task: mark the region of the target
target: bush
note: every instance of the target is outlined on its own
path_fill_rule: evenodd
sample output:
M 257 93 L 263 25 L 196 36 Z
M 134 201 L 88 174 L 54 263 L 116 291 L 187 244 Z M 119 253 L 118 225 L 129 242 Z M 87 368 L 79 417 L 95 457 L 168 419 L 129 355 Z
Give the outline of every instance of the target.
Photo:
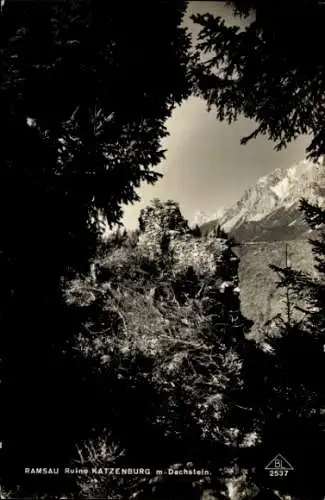
M 244 394 L 243 365 L 243 352 L 250 344 L 243 335 L 248 323 L 241 315 L 238 293 L 237 259 L 226 239 L 211 237 L 199 238 L 192 235 L 186 221 L 181 218 L 178 206 L 170 202 L 163 204 L 157 200 L 144 211 L 136 245 L 127 242 L 114 248 L 110 245 L 108 253 L 94 261 L 92 275 L 66 283 L 66 301 L 84 308 L 86 317 L 76 348 L 82 356 L 93 364 L 109 407 L 103 412 L 101 395 L 93 412 L 102 414 L 103 428 L 100 435 L 79 446 L 84 463 L 113 464 L 114 467 L 129 466 L 167 469 L 189 467 L 209 469 L 212 473 L 207 476 L 193 476 L 181 481 L 183 488 L 191 487 L 197 496 L 207 487 L 222 488 L 230 472 L 238 447 L 246 448 L 257 440 L 249 410 L 240 404 Z M 140 498 L 159 498 L 158 491 L 176 495 L 176 479 L 169 476 L 153 477 L 91 477 L 87 475 L 79 480 L 80 491 L 85 494 L 114 495 L 118 498 L 131 498 L 131 493 Z M 109 436 L 124 453 L 117 458 L 107 451 Z

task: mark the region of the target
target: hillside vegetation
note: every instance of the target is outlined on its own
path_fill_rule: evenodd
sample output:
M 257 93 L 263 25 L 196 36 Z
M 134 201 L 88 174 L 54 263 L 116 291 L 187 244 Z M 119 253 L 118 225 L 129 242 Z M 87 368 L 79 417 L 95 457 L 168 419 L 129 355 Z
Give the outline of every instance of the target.
M 94 368 L 97 395 L 90 390 L 90 401 L 94 414 L 94 424 L 99 430 L 102 421 L 101 437 L 79 445 L 79 455 L 84 466 L 138 467 L 142 465 L 152 471 L 152 477 L 79 477 L 80 494 L 85 497 L 96 496 L 107 498 L 108 492 L 121 499 L 134 494 L 138 498 L 163 499 L 200 498 L 205 490 L 227 492 L 227 481 L 236 477 L 234 466 L 240 459 L 241 450 L 252 445 L 257 439 L 256 426 L 245 406 L 250 403 L 252 412 L 256 395 L 250 384 L 256 384 L 253 366 L 256 356 L 262 355 L 244 335 L 250 324 L 241 314 L 238 290 L 238 259 L 233 252 L 229 241 L 223 238 L 195 236 L 183 218 L 176 203 L 155 201 L 141 213 L 139 230 L 131 236 L 115 233 L 94 263 L 92 275 L 66 282 L 66 300 L 70 305 L 83 310 L 86 319 L 75 348 Z M 210 471 L 207 476 L 188 477 L 156 476 L 153 468 L 178 470 L 195 468 Z
M 310 243 L 306 240 L 295 240 L 291 241 L 279 241 L 257 242 L 251 244 L 248 242 L 236 246 L 234 250 L 240 259 L 239 266 L 239 277 L 241 292 L 241 305 L 243 314 L 254 322 L 250 334 L 259 339 L 268 329 L 263 325 L 279 314 L 286 314 L 286 310 L 285 295 L 283 290 L 276 287 L 280 277 L 270 268 L 270 264 L 285 268 L 286 262 L 286 245 L 288 254 L 288 265 L 290 265 L 295 269 L 307 272 L 315 276 L 316 272 L 314 266 L 314 257 L 312 253 Z M 299 315 L 298 311 L 295 312 Z

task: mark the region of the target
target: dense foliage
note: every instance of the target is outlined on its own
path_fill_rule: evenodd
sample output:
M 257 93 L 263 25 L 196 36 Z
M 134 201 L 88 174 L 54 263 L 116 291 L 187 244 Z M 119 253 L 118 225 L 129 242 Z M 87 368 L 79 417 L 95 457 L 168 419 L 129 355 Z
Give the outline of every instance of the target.
M 14 491 L 18 485 L 22 486 L 21 496 L 54 492 L 62 486 L 57 478 L 25 476 L 25 464 L 66 464 L 73 452 L 75 440 L 89 432 L 91 409 L 85 409 L 83 398 L 87 369 L 76 357 L 71 347 L 81 321 L 78 311 L 66 306 L 60 290 L 62 279 L 77 270 L 84 273 L 88 268 L 88 260 L 94 253 L 101 229 L 98 213 L 110 224 L 118 222 L 122 215 L 121 205 L 138 200 L 135 190 L 143 182 L 155 183 L 159 176 L 152 169 L 164 156 L 160 141 L 167 135 L 165 123 L 175 106 L 189 95 L 190 85 L 187 75 L 189 37 L 181 25 L 187 2 L 158 2 L 151 8 L 144 4 L 130 4 L 127 9 L 115 2 L 93 2 L 86 0 L 70 0 L 66 2 L 6 2 L 1 15 L 1 66 L 0 99 L 2 129 L 0 182 L 1 240 L 0 244 L 1 302 L 0 318 L 1 392 L 1 435 L 3 446 L 0 457 L 0 473 L 5 487 Z
M 208 13 L 193 16 L 194 21 L 201 26 L 197 51 L 197 63 L 194 68 L 197 81 L 196 93 L 207 100 L 210 109 L 215 110 L 218 120 L 232 122 L 241 116 L 253 119 L 257 122 L 257 127 L 250 135 L 242 139 L 243 144 L 262 133 L 275 142 L 277 149 L 285 148 L 290 142 L 303 134 L 310 134 L 312 139 L 307 151 L 311 158 L 316 159 L 325 151 L 324 126 L 325 55 L 321 48 L 323 41 L 323 27 L 325 19 L 325 6 L 322 0 L 286 2 L 276 5 L 269 0 L 228 1 L 235 13 L 246 16 L 246 27 L 241 29 L 239 25 L 227 25 L 224 19 Z M 207 54 L 202 62 L 202 52 Z
M 102 390 L 93 395 L 90 402 L 97 431 L 93 439 L 80 445 L 80 462 L 85 466 L 150 468 L 152 476 L 84 476 L 78 479 L 82 495 L 105 497 L 109 494 L 117 498 L 148 498 L 199 499 L 205 490 L 211 490 L 217 495 L 227 494 L 227 481 L 241 474 L 241 452 L 259 440 L 255 431 L 256 395 L 252 391 L 254 375 L 253 362 L 257 362 L 258 352 L 254 343 L 245 339 L 250 324 L 240 313 L 237 267 L 239 262 L 228 241 L 213 234 L 205 237 L 194 235 L 175 203 L 155 201 L 143 210 L 139 222 L 139 231 L 130 239 L 125 235 L 111 235 L 107 254 L 93 262 L 93 273 L 83 279 L 75 279 L 66 283 L 66 301 L 84 309 L 87 319 L 78 339 L 77 347 L 82 355 L 94 364 Z M 156 469 L 184 469 L 208 469 L 208 476 L 186 476 L 156 475 Z
M 324 152 L 324 56 L 321 47 L 325 8 L 317 0 L 308 5 L 301 0 L 288 10 L 270 9 L 271 2 L 229 2 L 244 16 L 255 9 L 257 16 L 243 31 L 209 15 L 194 17 L 202 27 L 196 57 L 191 58 L 189 34 L 180 26 L 188 3 L 181 1 L 123 5 L 117 3 L 70 0 L 63 2 L 6 2 L 1 14 L 1 69 L 0 96 L 2 141 L 0 151 L 0 207 L 2 216 L 0 250 L 0 301 L 1 415 L 0 494 L 18 498 L 69 493 L 88 496 L 149 499 L 197 499 L 209 491 L 216 498 L 227 498 L 229 482 L 239 482 L 235 500 L 252 498 L 259 489 L 263 499 L 275 486 L 302 499 L 324 496 L 320 466 L 314 457 L 323 448 L 324 235 L 313 244 L 318 260 L 319 281 L 290 269 L 282 270 L 283 285 L 304 296 L 310 306 L 300 324 L 287 317 L 275 339 L 268 339 L 267 354 L 245 338 L 250 325 L 240 313 L 237 265 L 231 242 L 219 227 L 214 234 L 201 235 L 199 228 L 190 229 L 175 202 L 155 202 L 141 213 L 139 229 L 131 235 L 117 231 L 99 251 L 100 219 L 111 225 L 121 221 L 122 204 L 139 200 L 135 190 L 144 182 L 155 183 L 160 175 L 152 170 L 165 157 L 160 143 L 167 134 L 165 124 L 174 107 L 194 92 L 216 108 L 218 120 L 234 121 L 240 114 L 257 121 L 258 129 L 242 142 L 263 134 L 276 141 L 280 149 L 304 132 L 313 135 L 308 151 L 314 159 Z M 24 466 L 84 466 L 120 466 L 181 469 L 185 467 L 209 470 L 208 476 L 96 476 L 25 476 Z M 305 475 L 291 474 L 285 482 L 268 481 L 263 466 L 280 451 Z M 324 224 L 324 211 L 306 204 L 303 208 L 312 227 Z M 204 51 L 212 51 L 212 59 L 199 62 Z
M 321 476 L 322 464 L 319 459 L 325 444 L 325 421 L 324 417 L 325 405 L 325 374 L 324 370 L 325 322 L 324 268 L 325 257 L 324 232 L 325 210 L 318 206 L 313 206 L 303 199 L 301 208 L 310 227 L 318 234 L 311 242 L 315 260 L 316 275 L 307 274 L 289 267 L 283 268 L 271 266 L 280 275 L 279 286 L 284 290 L 287 306 L 287 315 L 278 322 L 278 327 L 274 336 L 267 338 L 272 349 L 273 367 L 266 390 L 273 405 L 273 410 L 265 414 L 266 419 L 262 440 L 265 449 L 276 447 L 292 464 L 295 468 L 284 481 L 278 481 L 280 491 L 292 494 L 294 499 L 315 499 L 324 497 L 325 489 Z

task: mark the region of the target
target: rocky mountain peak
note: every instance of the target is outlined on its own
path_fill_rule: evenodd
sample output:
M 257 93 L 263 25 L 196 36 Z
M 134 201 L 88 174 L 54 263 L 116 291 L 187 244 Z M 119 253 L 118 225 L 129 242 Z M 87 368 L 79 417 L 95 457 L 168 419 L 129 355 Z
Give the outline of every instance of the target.
M 203 225 L 203 229 L 219 224 L 229 233 L 239 241 L 263 241 L 290 240 L 305 237 L 308 232 L 308 228 L 299 210 L 301 198 L 306 198 L 309 202 L 325 205 L 325 161 L 323 156 L 316 164 L 306 159 L 289 167 L 283 167 L 277 168 L 269 174 L 260 178 L 255 185 L 248 189 L 234 206 L 219 211 L 217 219 Z

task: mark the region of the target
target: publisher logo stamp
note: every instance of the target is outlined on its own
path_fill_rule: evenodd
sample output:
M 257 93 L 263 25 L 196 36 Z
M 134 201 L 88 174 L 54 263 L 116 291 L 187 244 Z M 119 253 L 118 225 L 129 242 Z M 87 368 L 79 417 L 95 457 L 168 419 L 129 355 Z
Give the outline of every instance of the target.
M 266 471 L 268 471 L 270 476 L 277 477 L 284 477 L 288 475 L 289 471 L 293 471 L 294 470 L 293 466 L 289 463 L 289 461 L 280 454 L 278 454 L 273 458 L 265 468 Z

